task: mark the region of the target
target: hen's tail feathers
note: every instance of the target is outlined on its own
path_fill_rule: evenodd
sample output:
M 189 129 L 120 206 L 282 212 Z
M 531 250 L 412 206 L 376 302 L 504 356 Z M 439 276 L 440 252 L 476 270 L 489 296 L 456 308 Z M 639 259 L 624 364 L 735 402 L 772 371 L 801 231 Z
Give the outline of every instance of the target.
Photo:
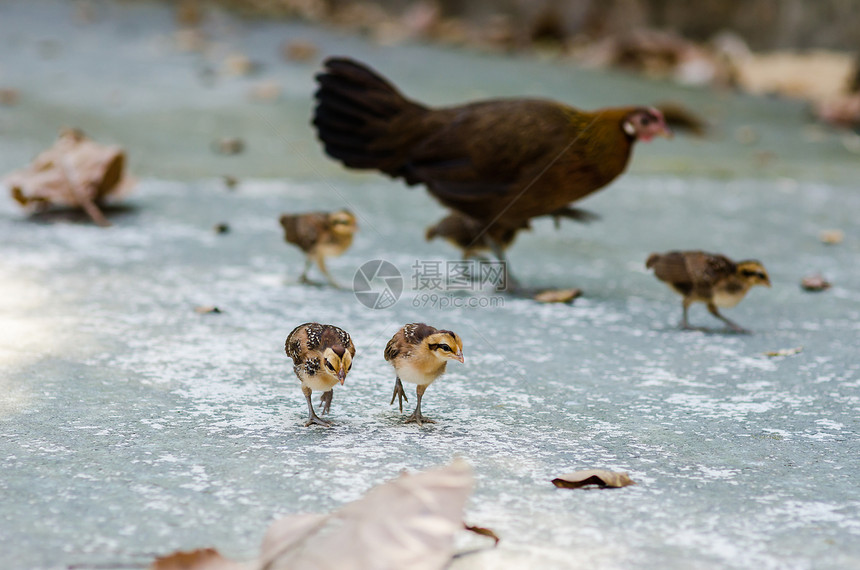
M 400 176 L 403 160 L 402 137 L 391 131 L 391 122 L 405 113 L 419 113 L 427 109 L 423 106 L 407 99 L 389 82 L 367 66 L 347 58 L 329 58 L 324 63 L 324 71 L 315 77 L 319 86 L 315 94 L 317 102 L 313 122 L 327 154 L 349 167 L 364 169 L 378 169 L 392 176 Z

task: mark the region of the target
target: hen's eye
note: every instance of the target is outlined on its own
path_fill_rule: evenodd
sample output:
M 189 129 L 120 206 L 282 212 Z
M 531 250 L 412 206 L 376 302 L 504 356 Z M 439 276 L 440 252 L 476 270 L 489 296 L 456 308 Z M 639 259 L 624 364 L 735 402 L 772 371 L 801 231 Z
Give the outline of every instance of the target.
M 332 371 L 334 371 L 334 368 L 329 361 L 325 361 L 325 364 L 328 369 Z
M 642 117 L 641 122 L 643 126 L 648 126 L 652 121 L 651 117 L 650 117 L 646 115 Z

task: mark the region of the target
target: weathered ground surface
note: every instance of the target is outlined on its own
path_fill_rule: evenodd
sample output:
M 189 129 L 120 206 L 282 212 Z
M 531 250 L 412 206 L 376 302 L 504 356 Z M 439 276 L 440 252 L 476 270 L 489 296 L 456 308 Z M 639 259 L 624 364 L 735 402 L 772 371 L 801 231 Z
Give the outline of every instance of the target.
M 221 16 L 209 24 L 215 43 L 206 54 L 177 52 L 170 13 L 159 7 L 103 4 L 90 24 L 75 24 L 70 3 L 21 1 L 0 5 L 0 86 L 19 89 L 19 104 L 0 108 L 0 171 L 9 172 L 49 145 L 61 125 L 79 126 L 98 140 L 126 145 L 139 185 L 105 230 L 65 215 L 27 218 L 10 199 L 0 200 L 0 542 L 9 569 L 143 567 L 158 553 L 214 545 L 236 558 L 252 556 L 269 521 L 278 514 L 333 509 L 405 469 L 422 469 L 462 455 L 474 466 L 478 482 L 466 518 L 496 530 L 503 540 L 496 550 L 456 560 L 455 568 L 860 568 L 860 447 L 858 443 L 860 306 L 857 161 L 840 134 L 807 126 L 800 105 L 689 90 L 550 64 L 412 47 L 382 48 L 319 30 L 281 24 L 249 24 Z M 348 174 L 322 156 L 308 125 L 314 65 L 281 62 L 278 45 L 291 38 L 310 38 L 324 54 L 347 53 L 380 66 L 414 97 L 441 104 L 485 95 L 547 95 L 586 107 L 632 101 L 683 100 L 719 124 L 711 139 L 662 141 L 637 149 L 630 174 L 582 205 L 604 216 L 591 226 L 537 224 L 510 252 L 515 269 L 533 285 L 580 286 L 586 294 L 572 305 L 546 305 L 479 292 L 414 289 L 414 267 L 456 259 L 449 246 L 422 242 L 423 228 L 443 213 L 424 193 L 374 175 Z M 763 260 L 774 288 L 754 290 L 729 316 L 756 331 L 752 336 L 679 332 L 680 300 L 643 269 L 648 252 L 696 247 Z M 280 240 L 279 213 L 344 206 L 355 209 L 362 229 L 352 250 L 330 265 L 343 283 L 367 260 L 388 259 L 403 273 L 405 290 L 395 307 L 368 310 L 349 292 L 298 286 L 301 257 Z M 453 329 L 464 338 L 466 360 L 428 390 L 423 411 L 439 423 L 419 430 L 388 405 L 394 378 L 381 350 L 399 325 L 418 320 Z M 353 333 L 358 350 L 354 371 L 334 396 L 332 429 L 303 428 L 305 405 L 282 347 L 288 331 L 308 319 L 336 323 Z M 612 491 L 557 490 L 548 482 L 560 473 L 593 466 L 628 471 L 639 485 Z M 234 50 L 263 64 L 254 77 L 225 78 L 219 64 Z M 215 155 L 210 143 L 220 136 L 241 136 L 247 148 L 238 156 Z M 276 101 L 249 102 L 247 91 L 261 81 L 272 81 L 283 90 Z M 801 276 L 821 271 L 835 286 L 815 295 L 799 290 Z M 818 242 L 820 229 L 843 228 L 846 241 L 830 247 Z M 696 324 L 716 325 L 700 305 L 690 315 Z M 769 359 L 764 352 L 802 346 L 802 353 Z M 219 178 L 226 173 L 241 180 L 231 192 Z M 218 305 L 222 314 L 197 314 L 198 305 Z M 212 231 L 222 221 L 231 227 L 225 235 Z

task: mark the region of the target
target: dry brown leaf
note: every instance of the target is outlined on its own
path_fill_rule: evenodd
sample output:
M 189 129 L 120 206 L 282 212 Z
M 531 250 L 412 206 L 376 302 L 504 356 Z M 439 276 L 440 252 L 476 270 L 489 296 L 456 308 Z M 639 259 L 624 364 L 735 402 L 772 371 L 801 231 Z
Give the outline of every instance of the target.
M 541 291 L 534 296 L 534 300 L 543 303 L 566 303 L 571 302 L 582 294 L 581 290 L 577 288 L 571 288 L 569 289 L 556 289 Z
M 484 536 L 494 539 L 494 545 L 497 545 L 499 543 L 500 539 L 493 530 L 488 528 L 468 525 L 464 525 L 464 528 L 468 531 Z
M 197 314 L 220 314 L 222 311 L 216 306 L 198 306 L 194 309 Z
M 830 288 L 832 284 L 819 274 L 805 276 L 801 282 L 802 289 L 809 292 L 818 292 L 826 290 Z
M 561 488 L 580 488 L 593 485 L 603 488 L 608 487 L 618 488 L 636 484 L 629 476 L 627 472 L 614 472 L 606 470 L 583 470 L 562 475 L 551 481 L 555 486 Z
M 109 196 L 120 194 L 134 185 L 123 173 L 125 158 L 123 150 L 116 146 L 106 146 L 95 143 L 78 130 L 68 129 L 62 132 L 52 147 L 38 155 L 28 167 L 8 174 L 4 181 L 10 188 L 12 197 L 24 207 L 36 210 L 44 210 L 53 205 L 83 209 L 100 226 L 110 225 L 97 205 Z
M 240 563 L 223 558 L 215 549 L 208 548 L 185 552 L 176 552 L 170 555 L 156 559 L 150 566 L 148 570 L 250 570 L 257 566 L 249 563 Z

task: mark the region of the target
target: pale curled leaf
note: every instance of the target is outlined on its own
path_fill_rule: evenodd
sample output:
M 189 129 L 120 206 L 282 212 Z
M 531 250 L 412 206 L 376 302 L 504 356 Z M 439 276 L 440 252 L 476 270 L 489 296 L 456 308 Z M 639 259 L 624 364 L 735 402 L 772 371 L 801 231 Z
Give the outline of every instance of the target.
M 473 484 L 471 469 L 463 460 L 456 460 L 451 465 L 415 474 L 407 474 L 371 489 L 365 496 L 349 504 L 332 514 L 332 523 L 310 536 L 299 545 L 284 552 L 267 566 L 268 570 L 393 570 L 407 568 L 414 570 L 434 570 L 444 568 L 453 555 L 453 537 L 462 527 L 463 510 Z
M 298 514 L 281 518 L 273 522 L 268 528 L 261 545 L 260 568 L 265 568 L 279 557 L 318 530 L 329 520 L 330 516 L 321 514 Z
M 802 346 L 798 346 L 793 348 L 781 349 L 775 351 L 771 351 L 765 352 L 765 355 L 769 357 L 781 357 L 792 356 L 800 353 L 804 350 Z
M 214 549 L 209 548 L 185 552 L 181 551 L 157 559 L 150 565 L 149 570 L 252 570 L 255 566 L 251 563 L 241 563 L 229 560 L 223 557 Z
M 38 155 L 28 167 L 12 172 L 3 179 L 15 200 L 24 207 L 32 209 L 44 209 L 53 205 L 83 209 L 98 225 L 109 225 L 97 205 L 110 195 L 116 195 L 133 185 L 123 174 L 125 158 L 124 152 L 118 147 L 97 144 L 76 130 L 64 130 L 52 147 Z
M 551 482 L 557 487 L 564 488 L 580 488 L 593 485 L 603 488 L 607 487 L 618 488 L 636 484 L 629 476 L 627 472 L 616 472 L 605 470 L 583 470 L 562 475 Z

